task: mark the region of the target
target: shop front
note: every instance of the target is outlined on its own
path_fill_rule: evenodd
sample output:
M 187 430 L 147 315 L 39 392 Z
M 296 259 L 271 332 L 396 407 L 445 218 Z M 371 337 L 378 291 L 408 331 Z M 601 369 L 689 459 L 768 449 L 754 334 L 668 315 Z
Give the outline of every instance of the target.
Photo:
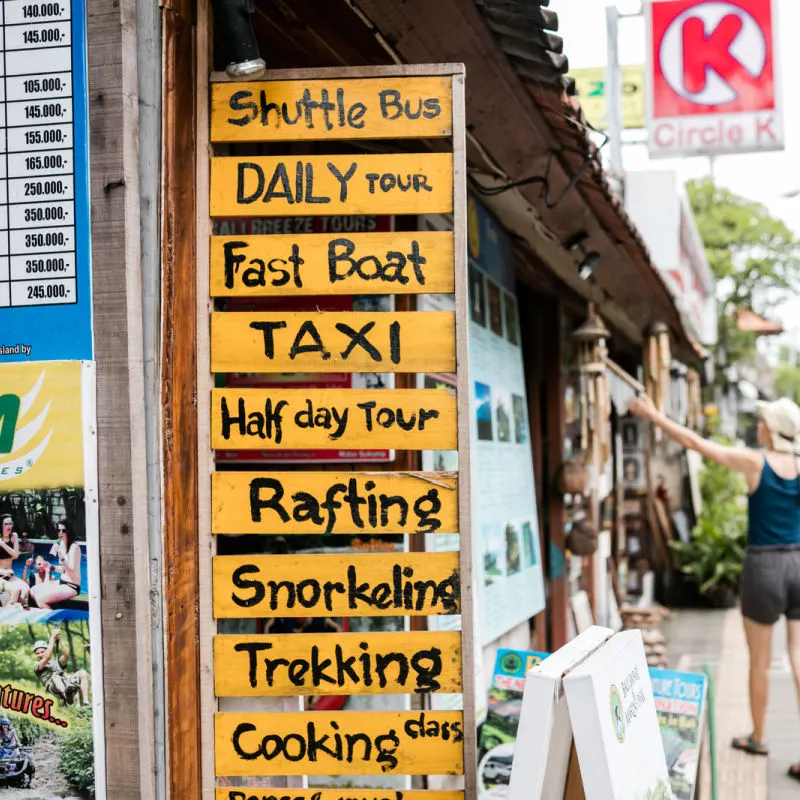
M 505 653 L 552 651 L 572 637 L 587 617 L 608 623 L 619 569 L 621 491 L 633 453 L 607 363 L 645 382 L 647 331 L 660 320 L 672 354 L 689 364 L 696 355 L 674 303 L 624 210 L 611 194 L 573 93 L 552 11 L 515 3 L 347 1 L 324 3 L 170 1 L 159 9 L 100 0 L 90 6 L 5 3 L 8 250 L 0 255 L 0 517 L 3 521 L 0 631 L 7 657 L 0 700 L 35 769 L 13 774 L 49 799 L 80 791 L 101 797 L 239 800 L 290 788 L 293 797 L 333 800 L 346 791 L 377 797 L 422 792 L 433 800 L 475 798 L 504 783 L 502 763 L 478 776 L 479 734 L 514 717 L 490 693 Z

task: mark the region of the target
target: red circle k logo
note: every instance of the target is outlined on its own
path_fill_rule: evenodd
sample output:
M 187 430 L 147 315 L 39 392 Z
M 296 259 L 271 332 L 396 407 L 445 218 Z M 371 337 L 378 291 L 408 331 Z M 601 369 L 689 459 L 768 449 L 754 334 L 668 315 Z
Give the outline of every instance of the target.
M 665 79 L 673 90 L 682 97 L 699 105 L 720 105 L 735 101 L 739 95 L 729 79 L 743 68 L 755 80 L 762 74 L 766 61 L 766 40 L 756 20 L 747 12 L 729 2 L 704 2 L 680 14 L 668 28 L 662 41 L 659 57 Z
M 654 116 L 678 116 L 715 111 L 745 111 L 773 108 L 774 99 L 770 0 L 739 0 L 735 3 L 724 0 L 656 0 L 652 4 L 652 38 L 654 78 Z

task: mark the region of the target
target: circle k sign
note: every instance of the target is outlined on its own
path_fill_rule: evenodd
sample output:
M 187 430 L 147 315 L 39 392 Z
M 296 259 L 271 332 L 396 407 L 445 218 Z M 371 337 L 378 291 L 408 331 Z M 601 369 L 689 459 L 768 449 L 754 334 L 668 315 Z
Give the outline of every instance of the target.
M 782 148 L 782 134 L 777 91 L 772 0 L 652 0 L 648 7 L 648 122 L 651 155 L 739 152 Z

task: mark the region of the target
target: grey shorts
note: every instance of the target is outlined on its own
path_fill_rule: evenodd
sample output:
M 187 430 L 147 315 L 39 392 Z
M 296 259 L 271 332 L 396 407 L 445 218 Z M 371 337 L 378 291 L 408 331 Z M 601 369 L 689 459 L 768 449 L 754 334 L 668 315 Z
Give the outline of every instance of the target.
M 800 546 L 749 548 L 746 555 L 740 581 L 741 612 L 745 618 L 764 625 L 771 625 L 777 622 L 783 614 L 790 620 L 800 620 Z

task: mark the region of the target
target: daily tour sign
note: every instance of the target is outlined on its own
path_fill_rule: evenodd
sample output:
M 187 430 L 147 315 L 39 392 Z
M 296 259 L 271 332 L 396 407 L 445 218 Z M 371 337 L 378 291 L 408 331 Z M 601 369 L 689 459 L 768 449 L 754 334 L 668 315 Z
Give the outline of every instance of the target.
M 652 0 L 646 4 L 647 30 L 647 122 L 650 157 L 727 154 L 783 149 L 784 139 L 776 13 L 778 4 L 771 0 Z
M 208 177 L 208 208 L 211 219 L 284 218 L 377 215 L 453 214 L 453 231 L 320 230 L 253 233 L 218 225 L 208 244 L 208 294 L 218 302 L 209 317 L 210 337 L 205 370 L 217 374 L 291 375 L 357 373 L 440 373 L 457 375 L 457 395 L 438 389 L 329 387 L 217 383 L 207 399 L 211 450 L 457 450 L 459 471 L 388 472 L 226 470 L 221 462 L 210 477 L 207 497 L 210 532 L 215 536 L 258 534 L 267 536 L 461 534 L 461 553 L 364 552 L 217 555 L 211 566 L 214 620 L 464 615 L 464 631 L 282 633 L 216 634 L 212 645 L 213 688 L 216 699 L 389 694 L 423 697 L 435 693 L 464 694 L 464 710 L 302 712 L 218 711 L 213 722 L 216 778 L 255 780 L 262 776 L 464 775 L 466 793 L 474 797 L 475 761 L 470 598 L 460 591 L 472 565 L 469 542 L 466 208 L 462 67 L 444 66 L 274 73 L 263 81 L 211 84 L 210 144 L 228 155 L 212 155 Z M 298 298 L 367 295 L 413 296 L 430 293 L 455 293 L 455 311 L 415 311 L 413 302 L 378 310 L 298 310 Z M 381 152 L 341 154 L 347 141 L 364 140 L 419 140 Z M 308 154 L 287 156 L 285 142 L 302 141 Z M 230 301 L 262 303 L 272 298 L 269 310 L 249 310 Z M 440 793 L 442 800 L 456 800 L 462 793 Z M 429 138 L 445 144 L 430 153 Z M 246 795 L 220 789 L 226 799 Z

